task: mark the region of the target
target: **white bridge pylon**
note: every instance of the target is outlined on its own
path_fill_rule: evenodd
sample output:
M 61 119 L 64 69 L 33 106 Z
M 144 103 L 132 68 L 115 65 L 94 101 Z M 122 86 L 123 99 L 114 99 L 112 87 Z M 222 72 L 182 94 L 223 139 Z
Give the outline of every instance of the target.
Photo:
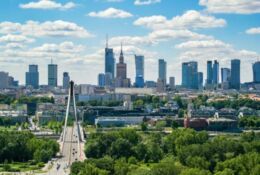
M 71 101 L 73 101 L 72 103 L 73 107 L 75 122 L 77 133 L 77 139 L 78 147 L 78 151 L 80 151 L 80 142 L 83 142 L 83 140 L 80 129 L 80 124 L 78 120 L 77 113 L 76 103 L 75 99 L 74 86 L 74 82 L 72 81 L 70 81 L 70 85 L 68 97 L 67 103 L 66 114 L 65 119 L 63 132 L 61 140 L 62 142 L 61 153 L 63 156 L 63 152 L 64 144 L 67 132 L 66 133 L 67 125 L 68 117 L 69 117 Z

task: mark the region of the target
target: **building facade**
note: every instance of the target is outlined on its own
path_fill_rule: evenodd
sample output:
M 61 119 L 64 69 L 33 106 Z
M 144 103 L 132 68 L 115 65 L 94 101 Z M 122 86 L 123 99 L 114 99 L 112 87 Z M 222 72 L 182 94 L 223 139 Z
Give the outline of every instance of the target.
M 101 73 L 99 74 L 98 75 L 98 86 L 101 87 L 105 87 L 105 74 Z
M 253 64 L 253 82 L 256 83 L 260 83 L 260 61 L 256 62 Z
M 38 65 L 29 65 L 29 70 L 30 71 L 26 72 L 26 86 L 31 86 L 36 89 L 39 87 L 39 78 Z
M 70 83 L 70 77 L 68 72 L 64 72 L 63 75 L 63 88 L 65 89 L 69 89 Z
M 58 67 L 57 64 L 49 64 L 48 67 L 48 86 L 53 87 L 57 87 L 58 83 L 58 69 L 57 71 Z
M 135 55 L 135 60 L 136 72 L 135 83 L 136 87 L 142 88 L 143 86 L 144 88 L 144 56 L 140 55 Z
M 240 60 L 238 59 L 234 59 L 232 60 L 231 61 L 231 75 L 230 84 L 230 88 L 235 89 L 240 89 Z

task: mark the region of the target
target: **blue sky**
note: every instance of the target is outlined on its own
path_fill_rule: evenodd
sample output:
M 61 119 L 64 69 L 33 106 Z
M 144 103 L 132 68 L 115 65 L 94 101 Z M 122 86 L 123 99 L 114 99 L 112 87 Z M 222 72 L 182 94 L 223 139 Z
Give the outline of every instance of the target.
M 124 46 L 125 59 L 128 65 L 128 76 L 134 80 L 135 73 L 134 54 L 143 54 L 145 58 L 145 80 L 156 80 L 158 75 L 158 58 L 164 58 L 167 62 L 167 76 L 176 76 L 177 85 L 181 83 L 181 62 L 194 60 L 199 62 L 199 71 L 203 72 L 206 78 L 206 61 L 217 59 L 220 63 L 220 67 L 230 67 L 230 60 L 234 58 L 241 58 L 241 82 L 252 81 L 252 63 L 260 59 L 260 0 L 236 0 L 230 1 L 214 0 L 97 0 L 6 0 L 0 2 L 0 71 L 7 71 L 23 84 L 25 77 L 25 72 L 28 68 L 28 64 L 38 64 L 40 73 L 40 83 L 47 84 L 47 65 L 52 58 L 59 66 L 59 81 L 61 85 L 62 71 L 68 71 L 73 79 L 78 83 L 88 83 L 97 84 L 97 74 L 104 71 L 104 50 L 106 33 L 109 35 L 109 46 L 114 48 L 117 61 L 121 41 Z

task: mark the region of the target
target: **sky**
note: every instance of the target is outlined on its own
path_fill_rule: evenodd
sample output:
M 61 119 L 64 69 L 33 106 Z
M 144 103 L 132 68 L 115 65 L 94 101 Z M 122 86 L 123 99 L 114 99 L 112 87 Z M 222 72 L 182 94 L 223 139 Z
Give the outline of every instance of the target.
M 145 80 L 156 80 L 158 76 L 158 59 L 164 58 L 167 62 L 167 77 L 174 76 L 177 84 L 181 84 L 181 63 L 188 61 L 198 61 L 200 71 L 204 73 L 204 80 L 206 76 L 206 60 L 218 60 L 221 67 L 230 67 L 230 59 L 241 59 L 241 82 L 252 82 L 252 64 L 260 59 L 260 0 L 73 0 L 0 0 L 0 71 L 6 71 L 23 85 L 25 81 L 25 73 L 28 69 L 28 64 L 39 64 L 40 84 L 47 84 L 47 65 L 52 61 L 58 65 L 58 83 L 62 84 L 62 73 L 65 71 L 69 72 L 71 78 L 78 84 L 97 84 L 97 75 L 104 72 L 104 51 L 107 34 L 109 39 L 109 47 L 114 48 L 116 62 L 118 62 L 121 41 L 123 45 L 123 50 L 127 67 L 127 74 L 134 82 L 135 72 L 134 55 L 145 55 Z

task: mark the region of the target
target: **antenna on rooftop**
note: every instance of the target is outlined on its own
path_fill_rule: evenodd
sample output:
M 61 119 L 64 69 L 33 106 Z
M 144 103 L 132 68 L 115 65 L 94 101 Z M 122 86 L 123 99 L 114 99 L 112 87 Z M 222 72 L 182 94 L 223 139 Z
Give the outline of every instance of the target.
M 106 34 L 106 48 L 108 48 L 108 34 Z

